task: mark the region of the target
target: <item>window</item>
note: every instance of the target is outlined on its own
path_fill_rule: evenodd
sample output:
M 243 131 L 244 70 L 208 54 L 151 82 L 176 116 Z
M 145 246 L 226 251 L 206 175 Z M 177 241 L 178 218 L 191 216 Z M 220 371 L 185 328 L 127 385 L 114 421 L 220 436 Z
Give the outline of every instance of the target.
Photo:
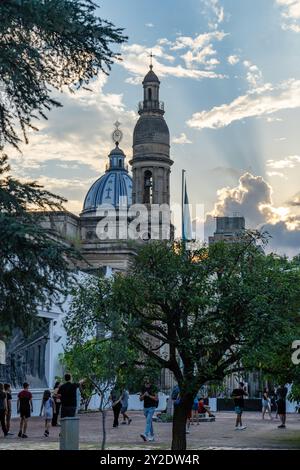
M 150 87 L 148 90 L 148 100 L 151 101 L 152 99 L 152 90 Z
M 153 185 L 152 172 L 148 170 L 144 172 L 144 192 L 143 203 L 148 204 L 152 204 L 152 189 Z

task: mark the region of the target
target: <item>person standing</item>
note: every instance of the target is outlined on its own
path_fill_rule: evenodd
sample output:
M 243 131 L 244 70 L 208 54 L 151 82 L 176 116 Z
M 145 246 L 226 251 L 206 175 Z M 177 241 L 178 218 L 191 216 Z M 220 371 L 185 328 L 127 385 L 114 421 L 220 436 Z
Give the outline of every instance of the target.
M 44 434 L 45 437 L 49 437 L 49 432 L 50 424 L 53 418 L 55 404 L 53 398 L 52 399 L 50 390 L 45 390 L 43 396 L 40 413 L 40 417 L 41 416 L 44 408 L 45 425 L 45 429 Z
M 287 387 L 283 385 L 281 385 L 277 390 L 277 411 L 281 421 L 281 425 L 278 426 L 278 428 L 286 428 L 286 399 L 288 391 Z
M 152 421 L 154 413 L 158 405 L 158 398 L 157 389 L 151 383 L 147 376 L 144 381 L 144 384 L 141 391 L 140 397 L 140 401 L 144 401 L 144 415 L 146 419 L 146 423 L 145 432 L 139 436 L 145 441 L 153 441 L 154 439 L 153 423 Z
M 73 417 L 76 415 L 77 405 L 77 389 L 80 389 L 84 380 L 81 380 L 77 383 L 72 383 L 72 378 L 70 374 L 66 373 L 64 377 L 65 383 L 59 386 L 57 395 L 61 402 L 61 418 L 69 417 Z
M 20 429 L 17 437 L 27 438 L 28 437 L 26 433 L 27 431 L 28 420 L 30 417 L 33 410 L 32 395 L 29 389 L 29 385 L 26 381 L 23 385 L 23 389 L 18 395 L 17 407 L 17 411 L 20 415 Z
M 4 386 L 3 383 L 0 383 L 0 420 L 3 433 L 5 438 L 8 434 L 8 432 L 6 426 L 5 418 L 7 411 L 7 396 L 4 390 Z
M 124 389 L 123 390 L 121 396 L 121 413 L 123 417 L 123 421 L 122 424 L 126 424 L 127 421 L 128 425 L 132 422 L 132 419 L 128 416 L 127 411 L 128 408 L 129 394 L 128 390 Z
M 6 422 L 7 435 L 14 435 L 14 433 L 9 432 L 10 430 L 11 415 L 12 409 L 12 400 L 11 389 L 11 385 L 7 383 L 5 383 L 4 386 L 4 390 L 6 394 L 7 401 L 7 405 Z
M 57 381 L 54 386 L 52 397 L 54 401 L 55 406 L 54 407 L 53 413 L 52 424 L 53 427 L 58 426 L 58 424 L 57 422 L 61 406 L 61 400 L 58 394 L 58 391 L 60 386 L 60 382 L 58 381 Z
M 193 425 L 196 420 L 198 425 L 199 425 L 198 412 L 198 406 L 199 402 L 198 397 L 197 395 L 194 399 L 192 407 L 192 417 L 191 424 Z
M 121 401 L 121 393 L 116 386 L 111 390 L 110 399 L 112 403 L 112 408 L 114 416 L 113 427 L 114 428 L 118 428 L 119 424 L 119 417 L 122 406 Z
M 236 417 L 236 421 L 235 430 L 242 430 L 246 429 L 247 426 L 243 426 L 242 423 L 242 415 L 244 408 L 244 396 L 247 396 L 248 394 L 245 390 L 243 381 L 242 383 L 241 381 L 238 388 L 234 389 L 232 393 L 232 397 L 234 400 L 235 409 Z
M 263 392 L 262 403 L 262 419 L 264 419 L 265 415 L 266 412 L 268 411 L 270 419 L 272 420 L 273 419 L 271 411 L 271 400 L 269 394 L 269 392 L 267 388 L 265 388 Z

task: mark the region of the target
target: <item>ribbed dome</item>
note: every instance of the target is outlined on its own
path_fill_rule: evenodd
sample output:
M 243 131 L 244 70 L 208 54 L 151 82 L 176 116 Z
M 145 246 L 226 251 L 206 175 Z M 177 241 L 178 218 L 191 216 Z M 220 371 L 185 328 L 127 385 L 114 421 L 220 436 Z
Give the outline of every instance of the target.
M 104 204 L 110 204 L 118 208 L 121 197 L 127 197 L 127 203 L 131 206 L 132 196 L 132 179 L 126 171 L 110 171 L 98 179 L 92 186 L 88 192 L 85 199 L 83 209 L 83 213 L 92 212 L 96 212 L 97 208 L 98 207 Z
M 87 215 L 96 212 L 98 207 L 105 204 L 110 204 L 117 208 L 120 204 L 120 198 L 127 198 L 127 204 L 132 205 L 132 179 L 124 165 L 125 155 L 123 151 L 117 146 L 109 153 L 109 166 L 105 174 L 100 177 L 91 187 L 88 192 L 85 199 L 83 209 L 81 215 Z
M 170 136 L 168 127 L 165 121 L 162 116 L 158 115 L 151 115 L 143 114 L 139 119 L 136 124 L 134 131 L 133 138 L 133 145 L 143 144 L 151 142 L 152 143 L 159 143 L 169 145 L 170 143 Z
M 151 66 L 149 71 L 144 78 L 143 83 L 142 81 L 143 86 L 145 83 L 151 82 L 151 83 L 155 82 L 160 83 L 160 82 L 157 76 L 153 71 Z

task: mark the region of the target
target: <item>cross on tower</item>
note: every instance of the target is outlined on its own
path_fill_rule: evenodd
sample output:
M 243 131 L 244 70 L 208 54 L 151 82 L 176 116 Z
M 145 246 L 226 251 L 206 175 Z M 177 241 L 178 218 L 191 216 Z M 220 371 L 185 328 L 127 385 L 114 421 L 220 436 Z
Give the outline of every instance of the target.
M 117 120 L 114 124 L 114 125 L 116 128 L 117 129 L 120 127 L 121 123 Z
M 155 58 L 155 56 L 152 52 L 152 50 L 148 56 L 149 58 L 150 56 L 150 68 L 152 71 L 153 65 L 152 60 L 154 56 Z

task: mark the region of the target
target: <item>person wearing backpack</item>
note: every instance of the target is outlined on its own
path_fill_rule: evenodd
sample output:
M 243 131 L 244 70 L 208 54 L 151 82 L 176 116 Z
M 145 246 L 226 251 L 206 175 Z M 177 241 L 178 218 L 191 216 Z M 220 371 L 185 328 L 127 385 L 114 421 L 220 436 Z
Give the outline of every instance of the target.
M 153 424 L 152 420 L 155 411 L 158 406 L 159 401 L 156 387 L 152 384 L 147 376 L 144 381 L 144 385 L 143 385 L 140 396 L 140 401 L 144 401 L 144 415 L 146 419 L 146 423 L 145 432 L 139 436 L 146 442 L 147 441 L 154 441 L 154 437 Z

